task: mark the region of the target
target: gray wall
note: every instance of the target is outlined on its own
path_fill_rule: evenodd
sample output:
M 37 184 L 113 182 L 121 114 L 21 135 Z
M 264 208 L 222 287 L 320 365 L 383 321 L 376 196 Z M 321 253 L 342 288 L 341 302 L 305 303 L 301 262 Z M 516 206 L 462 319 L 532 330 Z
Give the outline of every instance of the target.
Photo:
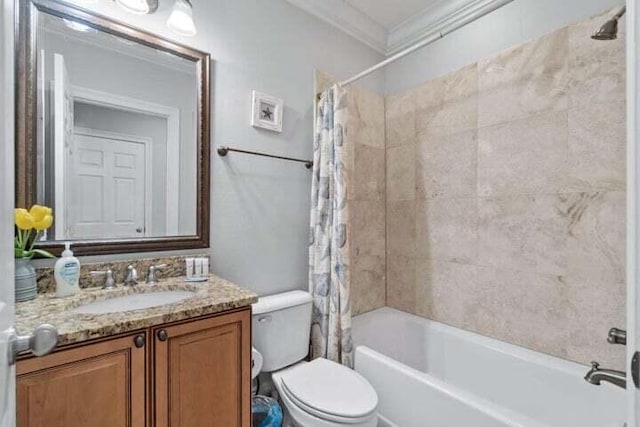
M 402 92 L 433 78 L 441 76 L 484 58 L 491 57 L 504 50 L 534 39 L 562 27 L 587 18 L 608 8 L 624 4 L 624 0 L 515 0 L 515 1 L 434 43 L 410 55 L 385 69 L 384 74 L 386 94 L 393 94 Z
M 310 172 L 298 164 L 232 154 L 223 159 L 215 155 L 215 146 L 228 145 L 304 158 L 312 155 L 313 105 L 313 87 L 314 69 L 318 68 L 341 78 L 354 74 L 382 59 L 379 54 L 332 27 L 281 0 L 199 0 L 194 2 L 197 37 L 181 39 L 168 31 L 165 24 L 172 2 L 160 2 L 160 9 L 153 15 L 140 17 L 125 13 L 111 2 L 103 1 L 91 6 L 98 12 L 211 53 L 212 61 L 212 171 L 211 242 L 212 268 L 215 273 L 264 294 L 307 287 L 308 239 L 308 220 L 310 185 Z M 261 91 L 285 99 L 284 131 L 280 134 L 253 129 L 250 125 L 251 90 Z M 361 82 L 369 88 L 382 93 L 382 75 Z M 131 258 L 125 255 L 111 258 Z

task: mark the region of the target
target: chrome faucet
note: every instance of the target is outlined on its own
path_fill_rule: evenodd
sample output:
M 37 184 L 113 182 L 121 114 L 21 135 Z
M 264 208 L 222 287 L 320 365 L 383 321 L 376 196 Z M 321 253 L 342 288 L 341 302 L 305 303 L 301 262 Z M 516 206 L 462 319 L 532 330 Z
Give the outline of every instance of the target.
M 602 381 L 610 383 L 622 388 L 626 388 L 626 373 L 621 371 L 606 369 L 599 369 L 599 363 L 595 361 L 591 361 L 592 369 L 585 375 L 584 379 L 591 384 L 596 385 L 601 385 Z
M 115 282 L 113 275 L 113 273 L 111 269 L 109 269 L 105 271 L 92 271 L 90 272 L 91 276 L 101 276 L 101 275 L 105 276 L 105 280 L 103 284 L 102 289 L 112 289 L 116 287 Z
M 124 281 L 124 286 L 134 286 L 138 284 L 138 277 L 137 270 L 132 266 L 134 265 L 129 265 L 127 268 L 127 274 Z
M 155 284 L 159 282 L 159 280 L 157 276 L 157 270 L 160 270 L 166 267 L 166 264 L 159 264 L 161 265 L 150 266 L 148 272 L 146 280 L 147 285 L 148 284 Z

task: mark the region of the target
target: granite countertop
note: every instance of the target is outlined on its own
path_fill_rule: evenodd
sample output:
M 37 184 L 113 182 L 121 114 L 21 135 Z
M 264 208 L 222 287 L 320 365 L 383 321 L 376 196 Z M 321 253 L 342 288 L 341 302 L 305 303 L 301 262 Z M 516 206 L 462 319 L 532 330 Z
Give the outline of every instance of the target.
M 17 330 L 22 334 L 29 334 L 38 326 L 45 323 L 51 324 L 58 328 L 59 334 L 58 346 L 66 345 L 136 330 L 247 306 L 257 301 L 257 294 L 211 274 L 207 282 L 197 283 L 185 283 L 183 277 L 166 278 L 154 285 L 140 284 L 134 287 L 123 288 L 121 284 L 115 289 L 108 290 L 96 289 L 85 289 L 73 296 L 65 298 L 55 298 L 55 294 L 41 294 L 34 300 L 16 304 L 15 322 Z M 174 290 L 191 291 L 197 295 L 172 304 L 149 308 L 116 313 L 94 314 L 80 314 L 73 311 L 78 306 L 92 302 L 137 293 L 143 293 Z

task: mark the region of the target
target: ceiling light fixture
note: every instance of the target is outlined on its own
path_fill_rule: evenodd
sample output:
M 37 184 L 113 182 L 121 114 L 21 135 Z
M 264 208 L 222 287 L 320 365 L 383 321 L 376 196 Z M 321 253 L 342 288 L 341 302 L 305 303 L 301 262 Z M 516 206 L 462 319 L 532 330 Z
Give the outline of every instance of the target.
M 114 0 L 119 6 L 128 12 L 136 14 L 143 15 L 152 13 L 156 11 L 158 7 L 158 0 Z
M 193 20 L 192 9 L 192 5 L 190 0 L 176 0 L 170 15 L 167 21 L 167 27 L 179 35 L 186 36 L 194 36 L 196 33 L 196 28 Z

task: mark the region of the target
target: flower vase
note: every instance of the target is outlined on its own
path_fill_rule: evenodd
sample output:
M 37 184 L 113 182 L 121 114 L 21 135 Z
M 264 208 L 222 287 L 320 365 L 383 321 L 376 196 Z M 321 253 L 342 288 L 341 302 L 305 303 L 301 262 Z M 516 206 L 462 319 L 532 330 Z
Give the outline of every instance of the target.
M 37 283 L 35 270 L 29 258 L 17 258 L 15 261 L 15 302 L 22 302 L 35 299 L 37 295 Z

